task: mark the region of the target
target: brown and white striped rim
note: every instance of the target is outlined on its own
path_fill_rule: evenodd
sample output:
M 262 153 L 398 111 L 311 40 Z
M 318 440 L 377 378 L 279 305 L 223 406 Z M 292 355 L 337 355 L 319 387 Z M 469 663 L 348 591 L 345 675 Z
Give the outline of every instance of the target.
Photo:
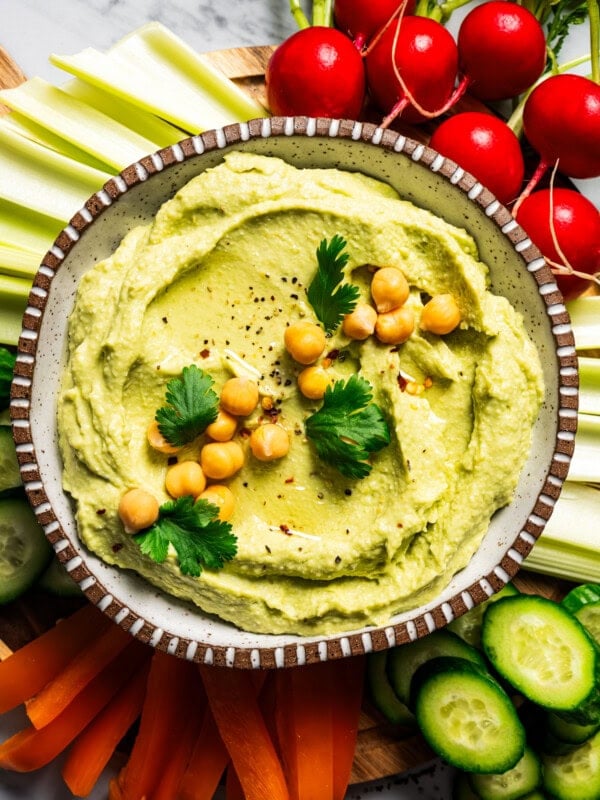
M 502 204 L 468 172 L 423 144 L 392 131 L 361 122 L 300 117 L 273 117 L 235 124 L 194 136 L 147 156 L 123 170 L 92 195 L 61 232 L 45 256 L 34 279 L 24 316 L 11 392 L 10 411 L 22 479 L 30 503 L 57 556 L 88 599 L 133 636 L 165 652 L 200 663 L 249 668 L 268 668 L 299 665 L 376 651 L 414 640 L 442 627 L 498 591 L 515 576 L 550 517 L 567 474 L 574 448 L 578 401 L 578 376 L 576 352 L 569 317 L 551 270 L 519 224 Z M 253 139 L 292 136 L 341 138 L 371 144 L 404 155 L 446 178 L 478 205 L 508 239 L 524 261 L 527 270 L 533 275 L 550 321 L 559 373 L 558 428 L 555 447 L 544 484 L 523 526 L 492 570 L 448 600 L 403 622 L 342 635 L 316 637 L 290 643 L 281 637 L 281 645 L 262 647 L 216 646 L 205 641 L 184 639 L 131 612 L 119 599 L 108 592 L 75 550 L 55 514 L 41 480 L 29 419 L 32 383 L 40 329 L 54 275 L 86 229 L 132 187 L 149 179 L 152 175 L 211 151 L 228 148 Z

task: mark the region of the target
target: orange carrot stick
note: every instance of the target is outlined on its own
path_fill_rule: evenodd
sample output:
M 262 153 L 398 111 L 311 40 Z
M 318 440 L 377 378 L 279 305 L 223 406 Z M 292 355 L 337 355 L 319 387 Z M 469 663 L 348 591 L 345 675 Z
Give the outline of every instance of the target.
M 132 675 L 128 681 L 75 741 L 69 752 L 62 769 L 63 779 L 73 795 L 77 797 L 87 797 L 93 789 L 102 772 L 122 738 L 140 714 L 146 690 L 146 684 L 149 667 L 149 659 L 144 669 Z
M 4 713 L 19 705 L 36 694 L 63 669 L 79 653 L 83 651 L 90 642 L 109 626 L 110 620 L 92 605 L 86 605 L 11 655 L 0 663 L 0 713 Z
M 26 712 L 33 725 L 37 728 L 42 728 L 56 718 L 101 671 L 122 652 L 131 641 L 131 636 L 115 624 L 111 624 L 106 630 L 75 658 L 50 682 L 36 695 L 26 702 Z
M 365 657 L 355 656 L 330 663 L 333 675 L 332 688 L 333 758 L 333 800 L 342 800 L 346 795 L 355 754 L 359 720 L 364 692 Z
M 0 744 L 0 767 L 21 772 L 28 772 L 45 766 L 64 750 L 104 707 L 133 673 L 141 669 L 148 656 L 148 649 L 133 639 L 123 654 L 117 658 L 77 695 L 73 702 L 49 724 L 39 730 L 31 726 L 19 732 Z
M 180 784 L 178 794 L 178 800 L 212 800 L 229 759 L 229 755 L 221 738 L 211 710 L 207 707 L 204 714 L 202 725 Z
M 247 800 L 290 800 L 282 767 L 258 704 L 256 695 L 257 689 L 251 671 L 220 667 L 209 667 L 201 666 L 200 670 L 210 706 L 222 739 L 228 751 Z
M 130 757 L 119 778 L 123 800 L 140 800 L 145 796 L 150 796 L 159 782 L 170 752 L 176 747 L 180 734 L 181 719 L 190 705 L 190 693 L 189 688 L 197 678 L 196 666 L 186 661 L 156 650 L 153 656 L 147 683 L 147 690 L 141 716 L 139 730 Z
M 333 728 L 331 695 L 333 677 L 329 662 L 283 670 L 276 674 L 277 697 L 276 702 L 277 729 L 282 759 L 285 765 L 291 800 L 333 800 Z

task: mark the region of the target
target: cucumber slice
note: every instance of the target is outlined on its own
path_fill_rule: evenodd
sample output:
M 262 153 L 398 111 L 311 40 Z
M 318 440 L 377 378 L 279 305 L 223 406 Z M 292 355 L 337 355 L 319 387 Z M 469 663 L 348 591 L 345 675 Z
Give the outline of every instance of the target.
M 471 775 L 470 782 L 473 788 L 482 800 L 516 800 L 535 790 L 540 786 L 542 781 L 541 764 L 537 755 L 530 747 L 526 746 L 523 756 L 513 768 L 501 774 L 480 775 Z
M 22 483 L 12 432 L 10 427 L 0 426 L 0 493 L 20 487 Z
M 571 744 L 582 744 L 593 736 L 600 728 L 600 722 L 587 725 L 581 725 L 566 721 L 557 714 L 551 712 L 547 712 L 545 721 L 546 727 L 550 734 L 560 741 Z
M 576 587 L 570 591 L 562 601 L 562 605 L 576 617 L 579 621 L 588 631 L 599 647 L 600 645 L 600 584 L 592 583 L 588 583 Z
M 407 644 L 396 647 L 389 651 L 388 662 L 388 675 L 390 684 L 399 700 L 411 709 L 411 680 L 418 667 L 430 659 L 440 656 L 454 656 L 464 658 L 478 664 L 482 669 L 486 669 L 486 663 L 480 651 L 468 644 L 456 634 L 445 629 L 441 629 L 433 632 L 427 636 Z
M 416 723 L 414 716 L 404 703 L 399 700 L 390 684 L 387 673 L 389 650 L 369 654 L 366 663 L 366 680 L 370 699 L 374 706 L 390 722 L 395 725 L 415 727 Z
M 479 604 L 472 609 L 461 616 L 453 620 L 448 624 L 447 629 L 459 636 L 470 645 L 474 647 L 481 648 L 481 631 L 483 615 L 489 605 L 504 597 L 517 595 L 521 592 L 511 583 L 507 583 L 502 589 L 485 601 Z
M 77 596 L 82 597 L 83 593 L 75 581 L 70 576 L 58 559 L 55 556 L 42 574 L 38 582 L 38 586 L 42 589 L 58 596 L 64 597 Z
M 525 732 L 510 698 L 485 670 L 467 659 L 449 656 L 439 656 L 421 665 L 414 674 L 412 690 L 416 718 L 423 736 L 433 750 L 450 764 L 471 773 L 502 773 L 513 768 L 522 757 L 525 749 Z
M 586 704 L 595 702 L 598 655 L 593 641 L 580 623 L 562 606 L 543 597 L 522 594 L 518 596 L 505 598 L 489 606 L 484 615 L 482 631 L 482 642 L 484 651 L 499 674 L 528 699 L 548 709 L 564 711 L 578 710 Z
M 598 800 L 600 796 L 600 731 L 589 740 L 564 755 L 542 755 L 543 783 L 544 788 L 555 800 Z
M 30 506 L 25 500 L 17 499 L 0 500 L 0 604 L 7 603 L 24 593 L 38 578 L 50 561 L 52 550 Z

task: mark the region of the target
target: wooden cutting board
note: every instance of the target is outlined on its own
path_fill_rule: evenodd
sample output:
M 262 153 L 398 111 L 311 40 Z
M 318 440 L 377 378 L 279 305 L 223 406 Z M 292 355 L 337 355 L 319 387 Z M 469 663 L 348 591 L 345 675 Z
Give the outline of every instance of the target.
M 351 780 L 357 783 L 396 774 L 429 761 L 434 756 L 422 738 L 391 725 L 365 699 Z M 0 640 L 4 640 L 14 649 L 45 630 L 60 615 L 68 612 L 68 603 L 62 602 L 56 609 L 48 608 L 47 597 L 32 595 L 4 608 L 0 620 Z M 261 46 L 249 48 L 238 48 L 208 53 L 202 57 L 220 70 L 266 107 L 264 80 L 265 67 L 275 46 Z M 560 599 L 570 587 L 568 583 L 523 572 L 515 579 L 515 583 L 521 590 Z M 0 46 L 0 88 L 15 87 L 27 78 L 4 49 Z M 399 125 L 398 130 L 426 143 L 429 137 L 428 129 Z M 467 98 L 462 104 L 462 109 L 474 106 Z M 8 111 L 0 105 L 0 113 Z

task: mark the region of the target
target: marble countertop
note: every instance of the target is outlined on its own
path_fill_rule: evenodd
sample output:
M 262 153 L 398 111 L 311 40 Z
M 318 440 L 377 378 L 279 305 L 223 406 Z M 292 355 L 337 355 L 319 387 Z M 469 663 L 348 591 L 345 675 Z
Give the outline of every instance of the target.
M 73 54 L 86 47 L 106 49 L 123 36 L 145 23 L 154 20 L 161 22 L 200 52 L 234 47 L 277 43 L 297 29 L 286 0 L 172 0 L 45 0 L 3 0 L 0 4 L 0 44 L 20 66 L 27 76 L 39 76 L 55 82 L 63 80 L 65 75 L 48 63 L 50 53 Z

